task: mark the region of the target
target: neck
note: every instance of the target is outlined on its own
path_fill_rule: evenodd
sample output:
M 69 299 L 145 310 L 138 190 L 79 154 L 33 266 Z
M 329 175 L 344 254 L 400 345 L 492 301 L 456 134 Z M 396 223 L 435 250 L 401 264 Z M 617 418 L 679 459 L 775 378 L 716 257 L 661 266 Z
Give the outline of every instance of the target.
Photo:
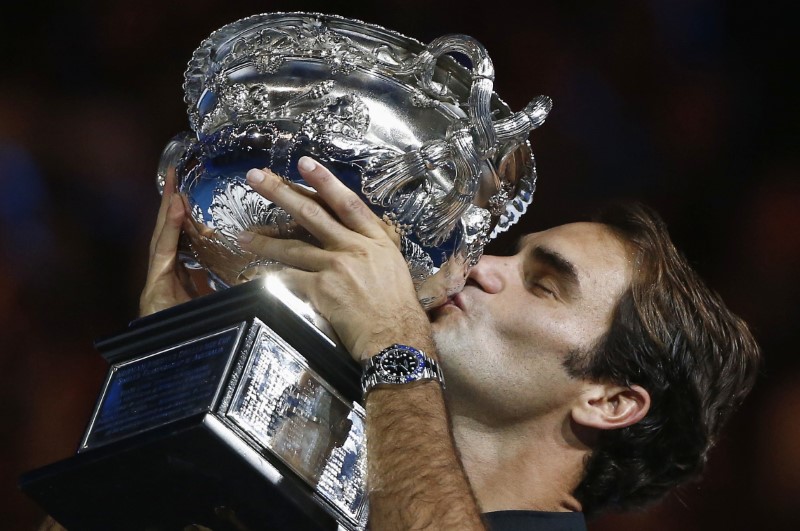
M 482 512 L 504 510 L 581 511 L 581 504 L 571 495 L 581 480 L 584 461 L 590 450 L 573 435 L 568 421 L 555 415 L 551 418 L 541 418 L 504 427 L 490 426 L 467 416 L 452 415 L 454 437 L 465 471 Z

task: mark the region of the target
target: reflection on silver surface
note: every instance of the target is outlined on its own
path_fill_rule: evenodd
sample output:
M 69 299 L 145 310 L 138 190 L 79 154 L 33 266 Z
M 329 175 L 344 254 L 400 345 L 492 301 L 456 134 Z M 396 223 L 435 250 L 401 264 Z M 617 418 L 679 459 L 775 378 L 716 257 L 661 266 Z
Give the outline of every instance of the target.
M 244 229 L 281 237 L 303 238 L 304 231 L 280 208 L 246 188 L 245 174 L 251 167 L 269 168 L 293 182 L 302 182 L 295 165 L 302 155 L 311 155 L 326 165 L 402 235 L 404 249 L 423 305 L 434 306 L 462 288 L 468 269 L 477 262 L 487 242 L 519 219 L 530 203 L 536 180 L 535 168 L 527 138 L 530 131 L 542 124 L 552 105 L 549 98 L 538 96 L 523 110 L 514 114 L 493 92 L 494 68 L 484 47 L 464 34 L 440 37 L 427 45 L 381 27 L 334 16 L 298 13 L 256 15 L 230 24 L 213 33 L 194 53 L 185 75 L 185 96 L 194 138 L 179 135 L 166 148 L 158 171 L 161 183 L 172 168 L 196 226 L 188 232 L 191 248 L 185 259 L 210 271 L 214 286 L 231 286 L 273 267 L 237 246 L 235 234 Z M 453 52 L 469 59 L 469 70 L 448 56 Z
M 249 360 L 227 413 L 228 417 L 262 447 L 279 458 L 314 489 L 318 497 L 356 529 L 366 526 L 367 510 L 364 411 L 358 404 L 348 402 L 308 366 L 304 358 L 265 325 L 259 324 L 260 328 Z

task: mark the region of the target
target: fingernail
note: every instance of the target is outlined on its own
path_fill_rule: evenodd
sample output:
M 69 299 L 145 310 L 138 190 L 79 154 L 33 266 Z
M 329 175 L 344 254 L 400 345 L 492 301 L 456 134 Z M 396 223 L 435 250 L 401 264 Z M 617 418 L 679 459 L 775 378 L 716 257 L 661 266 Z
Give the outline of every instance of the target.
M 260 183 L 265 179 L 265 175 L 263 171 L 254 168 L 248 171 L 246 175 L 248 182 L 255 183 Z
M 252 241 L 255 235 L 253 233 L 246 231 L 242 231 L 237 234 L 237 240 L 242 243 L 248 243 Z
M 314 170 L 318 164 L 312 158 L 305 156 L 299 159 L 298 164 L 298 168 L 303 171 L 309 172 Z

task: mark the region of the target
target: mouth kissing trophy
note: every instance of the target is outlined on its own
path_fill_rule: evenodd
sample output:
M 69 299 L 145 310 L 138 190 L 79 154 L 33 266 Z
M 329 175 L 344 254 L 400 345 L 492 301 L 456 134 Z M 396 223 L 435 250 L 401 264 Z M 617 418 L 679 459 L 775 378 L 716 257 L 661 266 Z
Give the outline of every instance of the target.
M 299 13 L 257 15 L 234 22 L 214 32 L 194 53 L 186 71 L 184 86 L 192 132 L 175 137 L 164 150 L 159 170 L 159 186 L 172 171 L 190 216 L 180 256 L 186 267 L 205 269 L 215 293 L 135 321 L 124 333 L 96 343 L 111 368 L 76 456 L 26 474 L 21 487 L 68 530 L 179 529 L 192 525 L 221 529 L 365 529 L 367 518 L 366 461 L 359 367 L 339 344 L 329 325 L 269 275 L 281 266 L 241 250 L 235 237 L 243 229 L 286 238 L 309 237 L 287 213 L 246 186 L 245 175 L 250 168 L 266 168 L 302 186 L 296 163 L 305 154 L 319 160 L 397 230 L 422 305 L 433 307 L 460 290 L 487 242 L 519 219 L 530 203 L 535 184 L 535 170 L 527 135 L 543 122 L 552 105 L 548 97 L 536 97 L 522 112 L 512 113 L 493 91 L 494 68 L 482 44 L 464 35 L 443 36 L 426 45 L 384 28 L 335 16 Z M 450 53 L 470 64 L 465 68 Z

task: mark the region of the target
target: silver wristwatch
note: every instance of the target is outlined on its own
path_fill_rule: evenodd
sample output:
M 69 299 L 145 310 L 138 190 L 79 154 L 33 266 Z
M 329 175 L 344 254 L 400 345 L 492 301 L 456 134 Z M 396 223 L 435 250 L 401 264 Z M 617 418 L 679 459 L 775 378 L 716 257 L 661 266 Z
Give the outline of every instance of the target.
M 437 380 L 444 388 L 444 379 L 435 360 L 431 359 L 421 351 L 409 346 L 398 344 L 394 344 L 368 359 L 364 363 L 364 368 L 361 381 L 364 397 L 374 386 L 383 384 L 400 385 L 423 380 Z

